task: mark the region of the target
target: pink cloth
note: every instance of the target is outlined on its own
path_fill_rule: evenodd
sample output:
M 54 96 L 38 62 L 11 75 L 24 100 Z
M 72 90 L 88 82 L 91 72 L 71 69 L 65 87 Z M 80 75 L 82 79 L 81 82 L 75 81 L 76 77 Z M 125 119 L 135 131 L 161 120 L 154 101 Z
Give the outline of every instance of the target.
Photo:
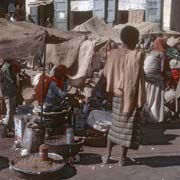
M 155 41 L 154 42 L 154 50 L 161 52 L 165 52 L 166 50 L 166 45 L 167 41 L 163 38 L 161 37 L 157 37 Z

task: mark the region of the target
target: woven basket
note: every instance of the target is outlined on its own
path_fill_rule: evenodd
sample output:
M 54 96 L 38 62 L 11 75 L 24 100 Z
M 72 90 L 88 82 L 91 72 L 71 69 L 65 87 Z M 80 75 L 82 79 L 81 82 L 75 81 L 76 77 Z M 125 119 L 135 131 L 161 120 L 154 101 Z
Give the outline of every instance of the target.
M 86 146 L 101 147 L 106 147 L 107 143 L 107 133 L 105 133 L 103 134 L 98 136 L 92 137 L 86 137 L 84 143 Z

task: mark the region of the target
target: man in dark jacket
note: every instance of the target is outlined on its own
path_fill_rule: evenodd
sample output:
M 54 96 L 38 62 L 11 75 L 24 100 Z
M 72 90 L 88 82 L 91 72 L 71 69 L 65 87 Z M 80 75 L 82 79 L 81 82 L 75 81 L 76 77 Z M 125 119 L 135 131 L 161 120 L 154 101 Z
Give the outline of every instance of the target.
M 3 124 L 6 124 L 8 129 L 11 130 L 12 130 L 13 124 L 13 118 L 15 113 L 16 105 L 17 88 L 16 81 L 16 76 L 12 66 L 12 59 L 5 59 L 2 66 L 1 71 L 1 80 L 0 78 L 1 84 L 1 92 L 4 98 L 6 107 L 6 115 L 4 119 L 3 120 Z

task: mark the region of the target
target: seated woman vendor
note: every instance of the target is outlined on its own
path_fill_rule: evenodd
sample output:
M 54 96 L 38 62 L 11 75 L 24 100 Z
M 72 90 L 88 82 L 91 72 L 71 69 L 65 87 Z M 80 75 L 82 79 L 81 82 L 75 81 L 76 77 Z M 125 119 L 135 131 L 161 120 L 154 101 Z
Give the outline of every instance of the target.
M 51 77 L 47 77 L 49 76 L 45 75 L 44 80 L 44 93 L 43 97 L 44 101 L 44 111 L 48 112 L 53 111 L 58 111 L 58 109 L 61 110 L 62 102 L 65 96 L 66 96 L 67 84 L 66 82 L 67 78 L 67 68 L 63 65 L 59 65 L 59 66 L 55 68 L 54 75 Z M 42 104 L 42 87 L 43 87 L 42 83 L 43 77 L 41 76 L 38 84 L 35 89 L 36 99 L 38 100 L 39 104 Z

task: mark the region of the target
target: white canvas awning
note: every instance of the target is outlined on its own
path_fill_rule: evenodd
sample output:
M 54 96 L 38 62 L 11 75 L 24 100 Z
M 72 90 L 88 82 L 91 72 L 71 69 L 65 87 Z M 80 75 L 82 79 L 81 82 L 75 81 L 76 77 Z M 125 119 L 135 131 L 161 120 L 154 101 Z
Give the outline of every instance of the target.
M 54 1 L 52 0 L 30 0 L 30 3 L 29 1 L 28 6 L 33 7 L 42 5 L 46 5 L 51 3 Z

